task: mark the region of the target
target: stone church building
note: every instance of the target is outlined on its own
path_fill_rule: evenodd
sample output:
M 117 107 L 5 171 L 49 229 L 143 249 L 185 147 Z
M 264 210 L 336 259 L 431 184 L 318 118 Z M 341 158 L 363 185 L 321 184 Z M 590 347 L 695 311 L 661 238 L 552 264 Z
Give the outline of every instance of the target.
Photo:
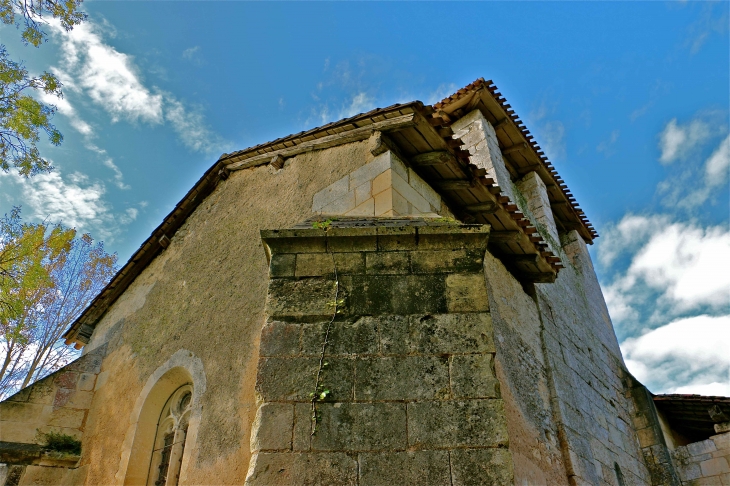
M 66 342 L 84 350 L 81 358 L 0 403 L 0 485 L 548 485 L 730 485 L 730 398 L 652 394 L 627 371 L 586 246 L 598 236 L 571 193 L 520 120 L 491 82 L 480 79 L 431 107 L 417 101 L 376 110 L 223 156 L 205 173 L 65 334 Z M 47 434 L 80 440 L 80 453 L 53 449 Z

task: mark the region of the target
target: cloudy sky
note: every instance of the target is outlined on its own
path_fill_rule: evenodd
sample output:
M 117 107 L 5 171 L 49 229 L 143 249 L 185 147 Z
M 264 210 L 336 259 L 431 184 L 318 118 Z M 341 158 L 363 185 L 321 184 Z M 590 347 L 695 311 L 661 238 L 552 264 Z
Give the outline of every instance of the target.
M 423 3 L 93 2 L 83 4 L 90 20 L 67 35 L 50 25 L 51 41 L 38 49 L 22 46 L 14 27 L 0 27 L 0 38 L 15 59 L 23 59 L 32 73 L 50 68 L 64 81 L 65 98 L 51 101 L 59 107 L 55 121 L 66 137 L 61 148 L 42 146 L 56 170 L 27 180 L 0 174 L 0 213 L 20 204 L 27 219 L 58 221 L 91 233 L 125 261 L 218 156 L 376 107 L 418 99 L 431 104 L 479 77 L 493 79 L 549 156 L 602 236 L 591 249 L 629 369 L 655 393 L 730 394 L 730 362 L 729 97 L 728 3 L 701 2 Z

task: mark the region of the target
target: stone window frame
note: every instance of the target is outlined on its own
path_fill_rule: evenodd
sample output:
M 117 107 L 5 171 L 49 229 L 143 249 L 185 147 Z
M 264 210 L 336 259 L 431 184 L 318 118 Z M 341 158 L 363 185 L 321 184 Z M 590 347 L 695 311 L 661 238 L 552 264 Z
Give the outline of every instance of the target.
M 115 478 L 115 483 L 119 485 L 136 484 L 148 484 L 151 461 L 161 413 L 173 393 L 187 384 L 192 387 L 192 396 L 185 445 L 180 464 L 179 483 L 186 483 L 187 466 L 196 449 L 198 432 L 202 411 L 201 398 L 206 390 L 206 378 L 202 361 L 190 351 L 181 349 L 174 354 L 149 377 L 138 396 L 129 418 L 129 423 L 121 450 L 119 466 Z
M 192 404 L 192 396 L 194 389 L 190 382 L 181 386 L 169 397 L 160 414 L 157 427 L 157 432 L 153 444 L 147 481 L 147 486 L 177 486 L 181 469 L 182 458 L 184 454 Z

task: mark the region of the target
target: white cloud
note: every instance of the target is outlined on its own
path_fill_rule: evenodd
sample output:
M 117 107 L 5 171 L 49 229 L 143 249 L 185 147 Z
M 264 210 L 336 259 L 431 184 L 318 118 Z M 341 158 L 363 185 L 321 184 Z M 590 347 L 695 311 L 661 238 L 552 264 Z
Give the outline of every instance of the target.
M 87 175 L 79 172 L 73 172 L 64 177 L 60 168 L 56 167 L 53 172 L 40 174 L 28 179 L 12 174 L 6 174 L 3 178 L 4 183 L 17 184 L 22 191 L 24 206 L 30 209 L 30 218 L 63 224 L 84 232 L 89 232 L 108 243 L 121 231 L 120 225 L 128 225 L 137 215 L 137 209 L 127 209 L 121 218 L 116 218 L 113 209 L 105 199 L 106 187 L 102 182 L 90 180 Z
M 712 154 L 705 164 L 705 181 L 708 186 L 718 186 L 724 184 L 728 176 L 728 171 L 730 168 L 730 135 L 728 135 L 720 144 L 719 146 Z
M 41 101 L 47 104 L 55 105 L 59 113 L 69 118 L 69 120 L 73 128 L 83 135 L 89 137 L 93 135 L 93 130 L 91 126 L 80 117 L 72 105 L 68 101 L 67 99 L 58 97 L 41 91 L 40 95 Z
M 135 220 L 138 215 L 138 210 L 135 208 L 127 208 L 124 213 L 119 216 L 119 220 L 122 224 L 126 225 L 130 223 Z
M 678 159 L 687 155 L 690 151 L 710 137 L 712 134 L 711 126 L 703 120 L 696 118 L 684 125 L 678 125 L 675 117 L 665 127 L 660 136 L 659 146 L 661 151 L 660 162 L 663 164 L 668 164 Z
M 699 18 L 688 27 L 688 33 L 685 44 L 690 47 L 690 53 L 693 55 L 697 53 L 714 32 L 721 35 L 728 31 L 728 16 L 727 12 L 720 14 L 714 11 L 715 7 L 712 2 L 704 2 L 702 12 Z
M 598 152 L 602 152 L 608 156 L 612 153 L 612 148 L 617 141 L 620 135 L 620 130 L 616 129 L 617 130 L 613 130 L 609 138 L 599 143 L 596 149 Z
M 89 183 L 86 175 L 77 172 L 69 175 L 67 181 L 62 178 L 58 168 L 51 173 L 41 174 L 22 182 L 24 199 L 32 207 L 34 217 L 55 222 L 60 222 L 67 226 L 81 228 L 92 226 L 101 226 L 111 219 L 111 209 L 103 199 L 106 190 L 102 183 Z
M 111 169 L 115 174 L 115 183 L 119 189 L 126 190 L 131 187 L 123 182 L 123 175 L 120 169 L 114 163 L 112 159 L 109 158 L 104 160 L 104 165 Z
M 364 92 L 360 92 L 353 96 L 350 104 L 340 112 L 340 117 L 343 118 L 349 117 L 369 111 L 375 107 L 374 103 L 374 99 Z
M 208 129 L 201 114 L 188 111 L 182 102 L 154 87 L 148 88 L 144 84 L 132 56 L 119 52 L 113 47 L 105 43 L 97 25 L 87 21 L 66 33 L 56 22 L 51 24 L 61 41 L 63 56 L 63 66 L 54 69 L 66 88 L 77 95 L 85 95 L 109 114 L 114 122 L 124 119 L 134 122 L 139 121 L 152 124 L 162 124 L 168 121 L 185 145 L 192 150 L 209 152 L 222 151 L 223 141 Z M 184 52 L 194 57 L 198 48 L 191 48 Z M 71 118 L 73 112 L 66 110 Z M 76 128 L 83 133 L 82 128 Z
M 607 267 L 623 252 L 634 253 L 626 271 L 618 275 L 609 285 L 604 285 L 607 304 L 615 322 L 628 328 L 650 325 L 684 313 L 706 309 L 716 312 L 727 311 L 730 298 L 730 230 L 720 226 L 704 228 L 693 222 L 671 222 L 667 216 L 641 216 L 627 215 L 616 226 L 610 227 L 604 234 L 605 241 L 598 248 L 599 263 Z M 641 321 L 640 315 L 652 314 Z
M 192 60 L 195 58 L 200 51 L 200 46 L 196 46 L 183 50 L 182 55 L 183 59 Z
M 562 122 L 555 120 L 544 123 L 535 130 L 538 133 L 541 140 L 540 145 L 548 157 L 552 159 L 557 159 L 565 157 L 566 153 L 566 148 L 564 139 L 565 133 L 565 128 Z
M 103 107 L 115 120 L 122 117 L 132 120 L 140 120 L 159 124 L 162 120 L 162 95 L 153 93 L 144 86 L 140 80 L 132 57 L 117 51 L 112 47 L 104 43 L 94 24 L 86 22 L 67 32 L 54 23 L 56 30 L 61 37 L 65 64 L 60 70 L 74 80 L 72 86 L 78 91 L 82 90 L 97 104 Z
M 626 339 L 621 345 L 629 369 L 641 382 L 648 384 L 654 393 L 689 393 L 723 395 L 730 395 L 730 316 L 716 316 L 700 315 L 676 320 L 636 338 Z
M 439 85 L 432 93 L 428 95 L 425 101 L 428 104 L 434 104 L 439 102 L 455 93 L 459 88 L 453 83 Z

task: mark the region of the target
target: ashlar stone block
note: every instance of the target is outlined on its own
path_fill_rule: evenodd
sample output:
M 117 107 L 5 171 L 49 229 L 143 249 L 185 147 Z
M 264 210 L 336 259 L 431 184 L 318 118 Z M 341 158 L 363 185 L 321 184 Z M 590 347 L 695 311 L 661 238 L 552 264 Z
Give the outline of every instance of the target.
M 299 280 L 281 279 L 272 279 L 269 284 L 269 289 L 266 310 L 268 315 L 273 318 L 282 317 L 309 319 L 327 318 L 331 316 L 333 310 L 330 303 L 334 301 L 335 289 L 333 280 L 324 278 L 307 278 Z
M 310 401 L 310 393 L 315 391 L 317 373 L 319 366 L 319 358 L 272 358 L 260 358 L 256 386 L 256 392 L 262 402 L 285 401 Z M 353 378 L 353 359 L 329 359 L 327 366 L 323 368 L 320 377 L 320 384 L 330 391 L 330 400 L 352 400 Z
M 718 476 L 726 473 L 730 473 L 730 465 L 728 464 L 728 460 L 724 457 L 719 457 L 700 462 L 700 466 L 703 476 Z
M 343 452 L 325 453 L 290 453 L 260 452 L 252 458 L 246 482 L 247 486 L 282 486 L 297 485 L 308 486 L 335 485 L 355 485 L 357 481 L 357 461 Z
M 482 269 L 484 252 L 478 249 L 452 249 L 448 250 L 420 251 L 411 252 L 411 265 L 414 273 L 455 273 L 478 272 Z
M 269 269 L 269 273 L 270 277 L 293 277 L 295 273 L 296 254 L 273 254 L 271 258 Z
M 355 366 L 355 400 L 415 400 L 448 398 L 450 393 L 449 386 L 448 360 L 444 357 L 406 356 L 408 357 L 377 357 L 358 359 Z
M 286 403 L 264 403 L 258 409 L 252 427 L 250 445 L 251 451 L 270 450 L 290 450 L 292 446 L 292 433 L 294 417 L 294 405 Z
M 429 485 L 447 485 L 451 483 L 448 451 L 403 451 L 401 452 L 385 452 L 363 453 L 358 454 L 359 470 L 359 486 Z
M 407 446 L 406 417 L 406 405 L 402 403 L 336 403 L 322 402 L 317 404 L 317 413 L 318 417 L 317 430 L 312 439 L 311 444 L 312 450 L 331 451 L 405 450 Z
M 478 399 L 474 400 L 446 401 L 432 401 L 408 403 L 408 446 L 423 448 L 486 447 L 506 447 L 508 443 L 507 427 L 503 403 L 501 399 Z
M 459 449 L 450 451 L 451 460 L 452 486 L 489 485 L 499 486 L 513 484 L 514 469 L 510 452 L 506 449 Z
M 359 315 L 400 314 L 429 313 L 446 312 L 445 284 L 443 275 L 419 275 L 365 276 L 353 275 L 349 281 L 342 279 L 350 297 L 349 304 L 351 313 Z
M 409 322 L 408 347 L 410 351 L 425 354 L 494 353 L 495 349 L 491 316 L 486 313 L 461 313 L 457 314 L 445 314 L 419 315 L 411 316 Z M 387 330 L 382 330 L 381 335 L 386 334 Z
M 365 316 L 354 321 L 350 320 L 344 321 L 326 322 L 302 325 L 302 351 L 304 355 L 320 356 L 328 325 L 330 326 L 330 332 L 325 352 L 326 356 L 362 354 L 374 354 L 378 352 L 378 320 Z
M 494 355 L 490 354 L 475 354 L 473 355 L 455 355 L 450 358 L 451 384 L 452 391 L 455 398 L 495 398 L 499 397 L 499 383 L 495 376 L 494 369 Z
M 371 162 L 357 169 L 314 195 L 312 209 L 315 213 L 331 215 L 370 216 L 400 216 L 422 214 L 431 214 L 442 209 L 441 199 L 437 192 L 411 170 L 392 152 L 388 151 L 378 156 Z
M 261 332 L 260 346 L 259 351 L 260 356 L 295 356 L 300 354 L 302 325 L 298 324 L 272 320 L 268 320 L 264 325 Z
M 489 310 L 489 305 L 486 287 L 486 282 L 482 273 L 468 275 L 460 274 L 452 274 L 447 276 L 446 281 L 446 295 L 449 312 L 484 312 Z
M 369 252 L 365 254 L 366 258 L 366 273 L 372 275 L 385 275 L 406 274 L 410 273 L 410 252 L 392 251 L 390 252 Z

